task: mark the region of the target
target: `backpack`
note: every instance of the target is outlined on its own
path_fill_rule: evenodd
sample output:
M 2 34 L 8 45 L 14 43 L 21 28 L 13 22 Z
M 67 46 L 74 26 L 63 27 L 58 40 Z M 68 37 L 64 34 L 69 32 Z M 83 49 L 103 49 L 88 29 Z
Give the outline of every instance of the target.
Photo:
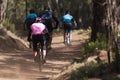
M 52 12 L 44 12 L 41 17 L 41 18 L 43 21 L 43 23 L 49 23 L 51 21 L 52 17 Z

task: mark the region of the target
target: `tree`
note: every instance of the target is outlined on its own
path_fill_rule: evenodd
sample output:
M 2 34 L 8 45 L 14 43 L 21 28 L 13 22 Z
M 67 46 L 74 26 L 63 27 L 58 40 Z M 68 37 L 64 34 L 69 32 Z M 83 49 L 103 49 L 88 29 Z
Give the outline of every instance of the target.
M 0 47 L 0 51 L 14 51 L 15 50 L 22 49 L 22 50 L 28 46 L 23 42 L 22 41 L 22 40 L 13 34 L 9 31 L 2 25 L 3 21 L 4 17 L 5 19 L 6 11 L 5 13 L 7 6 L 7 0 L 0 0 L 0 15 L 1 13 L 0 18 L 0 45 L 1 43 Z
M 106 32 L 108 26 L 107 19 L 107 0 L 93 0 L 93 24 L 91 28 L 92 29 L 91 38 L 92 41 L 96 41 L 97 37 L 98 37 L 97 34 L 98 32 L 102 33 L 106 35 L 107 30 Z
M 116 12 L 116 0 L 93 0 L 93 26 L 90 28 L 92 28 L 91 39 L 92 41 L 96 41 L 98 37 L 97 34 L 98 33 L 102 33 L 104 38 L 104 34 L 105 36 L 107 45 L 108 55 L 108 63 L 110 63 L 110 53 L 111 49 L 113 49 L 114 47 L 115 51 L 115 55 L 114 58 L 115 56 L 115 60 L 116 66 L 115 64 L 117 71 L 120 71 L 119 67 L 120 67 L 119 63 L 120 59 L 120 57 L 118 47 L 119 46 L 117 42 L 117 36 L 116 32 L 117 26 L 116 24 L 118 19 L 117 19 L 116 15 L 117 17 Z

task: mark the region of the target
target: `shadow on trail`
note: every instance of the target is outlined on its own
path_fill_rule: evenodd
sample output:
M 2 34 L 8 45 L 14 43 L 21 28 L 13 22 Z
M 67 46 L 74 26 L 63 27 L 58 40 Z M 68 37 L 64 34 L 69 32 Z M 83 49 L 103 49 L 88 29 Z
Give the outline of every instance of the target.
M 52 43 L 53 45 L 56 44 L 64 44 L 64 42 L 56 42 Z M 74 40 L 71 42 L 80 42 L 82 40 Z
M 75 80 L 73 79 L 79 80 L 83 80 L 81 79 L 88 78 L 90 80 L 120 80 L 119 74 L 115 71 L 114 63 L 109 64 L 105 63 L 107 64 L 102 64 L 98 66 L 90 66 L 92 65 L 88 66 L 81 67 L 75 72 L 71 73 L 71 76 L 69 80 Z M 62 79 L 58 79 L 56 80 L 60 80 Z
M 71 61 L 72 62 L 75 57 L 81 57 L 81 53 L 82 53 L 80 49 L 81 48 L 83 44 L 72 45 L 70 48 L 66 47 L 62 42 L 55 42 L 54 41 L 53 46 L 55 45 L 55 47 L 48 52 L 47 57 L 47 61 L 44 66 L 43 64 L 43 68 L 42 72 L 39 72 L 38 68 L 38 64 L 34 62 L 33 58 L 33 54 L 32 49 L 28 49 L 24 51 L 17 52 L 3 53 L 0 54 L 1 55 L 0 60 L 0 69 L 3 69 L 0 72 L 0 77 L 12 78 L 25 77 L 34 77 L 34 80 L 48 80 L 48 78 L 61 72 L 63 68 L 67 66 L 68 64 L 69 66 Z M 73 44 L 74 42 L 78 43 L 82 40 L 75 40 L 74 39 Z M 2 72 L 2 76 L 1 74 Z M 11 75 L 12 73 L 12 77 Z

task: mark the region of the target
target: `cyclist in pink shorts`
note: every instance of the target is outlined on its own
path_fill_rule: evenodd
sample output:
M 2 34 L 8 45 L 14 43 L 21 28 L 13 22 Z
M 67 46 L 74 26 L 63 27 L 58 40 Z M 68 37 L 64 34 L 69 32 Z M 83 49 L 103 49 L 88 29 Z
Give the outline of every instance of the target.
M 36 59 L 37 55 L 37 43 L 39 43 L 40 41 L 41 45 L 41 50 L 43 54 L 43 60 L 45 60 L 46 52 L 46 38 L 45 34 L 48 33 L 46 26 L 42 23 L 42 19 L 40 18 L 36 18 L 36 22 L 32 24 L 30 28 L 31 28 L 31 33 L 33 45 L 34 59 Z

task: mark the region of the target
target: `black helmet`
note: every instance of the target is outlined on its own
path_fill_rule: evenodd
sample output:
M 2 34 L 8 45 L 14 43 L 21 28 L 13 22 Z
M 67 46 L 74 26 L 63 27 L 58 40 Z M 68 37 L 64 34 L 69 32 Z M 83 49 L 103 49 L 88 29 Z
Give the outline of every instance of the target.
M 47 6 L 44 6 L 44 10 L 49 10 L 51 9 Z
M 31 13 L 35 13 L 35 10 L 34 9 L 30 9 L 29 12 Z
M 43 22 L 42 18 L 38 17 L 37 17 L 35 22 L 38 22 L 43 23 Z

